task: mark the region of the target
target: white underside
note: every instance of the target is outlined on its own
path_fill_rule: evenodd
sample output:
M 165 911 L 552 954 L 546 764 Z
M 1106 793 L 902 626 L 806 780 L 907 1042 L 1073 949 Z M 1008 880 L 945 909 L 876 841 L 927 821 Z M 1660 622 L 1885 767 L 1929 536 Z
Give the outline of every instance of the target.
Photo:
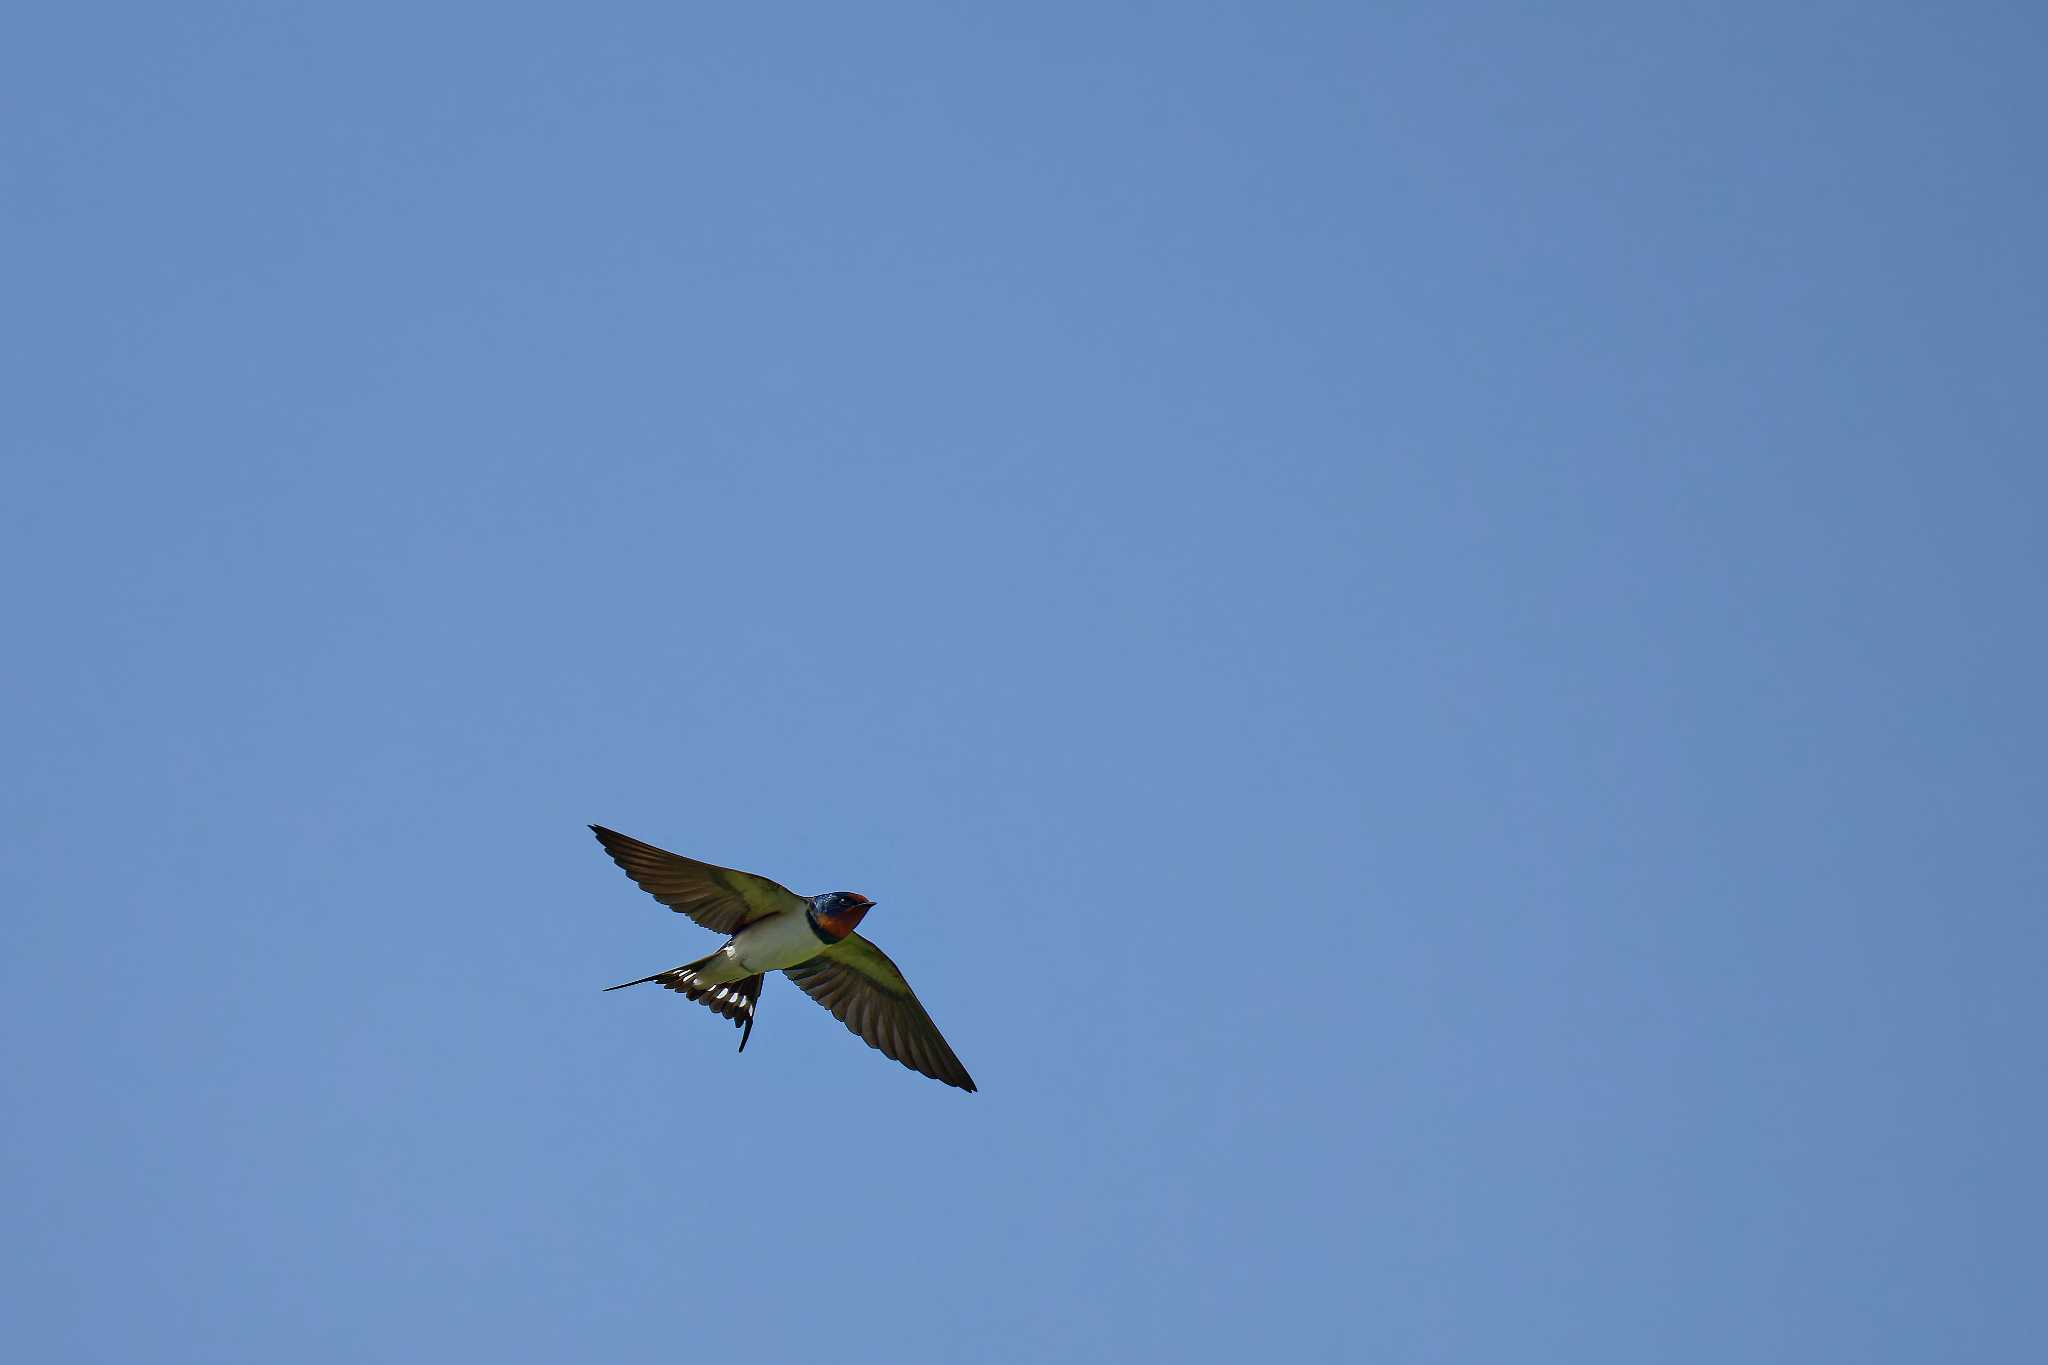
M 776 915 L 747 926 L 695 975 L 698 980 L 707 983 L 735 981 L 751 975 L 797 965 L 815 956 L 826 947 L 811 930 L 805 916 L 798 914 Z

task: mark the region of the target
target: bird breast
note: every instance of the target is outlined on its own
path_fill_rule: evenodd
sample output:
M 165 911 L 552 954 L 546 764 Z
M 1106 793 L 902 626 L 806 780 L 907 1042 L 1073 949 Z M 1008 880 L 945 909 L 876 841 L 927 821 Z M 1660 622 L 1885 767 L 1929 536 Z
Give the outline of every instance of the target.
M 825 947 L 811 929 L 803 914 L 799 913 L 775 915 L 746 926 L 734 938 L 731 944 L 734 954 L 749 972 L 763 972 L 793 966 L 808 960 Z

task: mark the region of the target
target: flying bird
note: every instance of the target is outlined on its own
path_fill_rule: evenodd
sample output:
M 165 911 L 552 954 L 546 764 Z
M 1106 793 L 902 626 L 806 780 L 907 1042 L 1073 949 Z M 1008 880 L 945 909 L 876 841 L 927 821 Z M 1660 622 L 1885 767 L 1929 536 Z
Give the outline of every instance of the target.
M 590 826 L 600 844 L 634 882 L 666 906 L 729 938 L 717 951 L 695 961 L 605 990 L 655 982 L 702 1004 L 741 1027 L 740 1051 L 746 1046 L 766 972 L 778 969 L 871 1046 L 916 1072 L 972 1093 L 976 1086 L 892 961 L 854 928 L 875 903 L 858 893 L 839 891 L 803 897 L 766 878 L 685 858 L 597 825 Z

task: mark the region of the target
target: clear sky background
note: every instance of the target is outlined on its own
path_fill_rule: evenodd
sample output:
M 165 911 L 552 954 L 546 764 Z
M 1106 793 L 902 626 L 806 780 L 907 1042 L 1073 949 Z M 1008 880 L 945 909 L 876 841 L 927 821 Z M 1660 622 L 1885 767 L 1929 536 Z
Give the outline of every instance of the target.
M 2039 1345 L 2043 1198 L 2044 728 L 2044 25 L 2033 5 L 158 5 L 81 3 L 13 13 L 4 31 L 5 615 L 0 1298 L 19 1360 L 1453 1361 L 2012 1361 Z M 850 887 L 983 1089 L 965 1096 L 886 1062 L 778 976 L 744 1057 L 731 1028 L 664 992 L 599 993 L 716 945 L 627 883 L 583 828 L 591 820 L 811 891 Z

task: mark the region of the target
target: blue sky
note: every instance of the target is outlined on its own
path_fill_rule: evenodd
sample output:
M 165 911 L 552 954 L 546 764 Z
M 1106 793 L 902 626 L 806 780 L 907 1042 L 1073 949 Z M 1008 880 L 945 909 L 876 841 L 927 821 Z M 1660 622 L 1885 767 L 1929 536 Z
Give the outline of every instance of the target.
M 1014 1361 L 2013 1360 L 2038 1339 L 2044 849 L 2042 70 L 2044 27 L 2027 7 L 1779 6 L 77 6 L 13 15 L 0 46 L 6 294 L 4 797 L 4 1293 L 10 1338 L 34 1360 L 760 1359 Z M 598 991 L 715 946 L 627 883 L 583 829 L 591 820 L 811 891 L 850 887 L 983 1089 L 968 1097 L 888 1064 L 777 978 L 750 1042 L 667 993 Z

